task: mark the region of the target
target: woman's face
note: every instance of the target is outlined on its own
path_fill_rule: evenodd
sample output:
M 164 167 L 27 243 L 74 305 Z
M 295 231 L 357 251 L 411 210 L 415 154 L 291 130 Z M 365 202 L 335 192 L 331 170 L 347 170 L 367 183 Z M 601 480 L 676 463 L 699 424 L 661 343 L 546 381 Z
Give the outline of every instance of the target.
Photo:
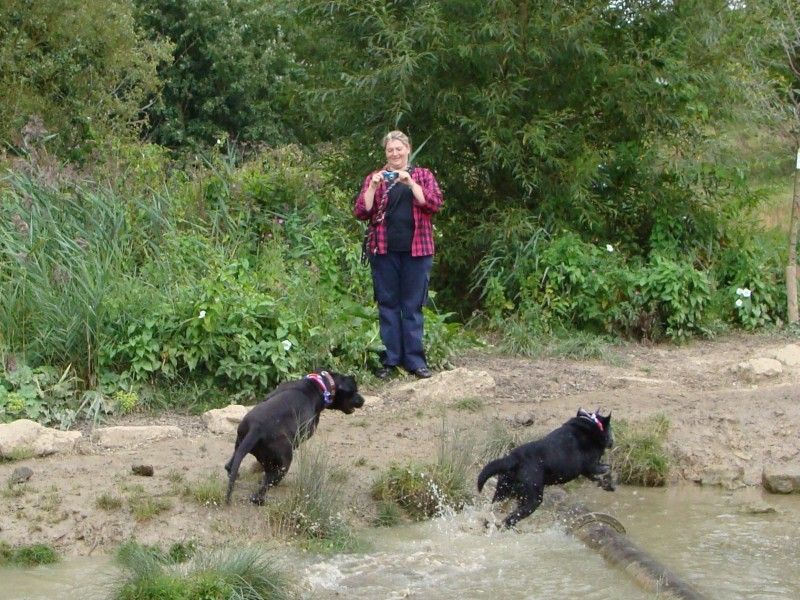
M 385 147 L 385 152 L 388 166 L 393 170 L 405 169 L 407 166 L 408 157 L 411 149 L 399 140 L 390 140 Z

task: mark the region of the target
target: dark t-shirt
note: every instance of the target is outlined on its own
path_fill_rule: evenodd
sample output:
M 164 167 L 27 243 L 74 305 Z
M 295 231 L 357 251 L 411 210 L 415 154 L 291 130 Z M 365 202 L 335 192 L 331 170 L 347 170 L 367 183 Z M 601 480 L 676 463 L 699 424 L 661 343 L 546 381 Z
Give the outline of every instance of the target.
M 385 221 L 387 229 L 388 251 L 410 251 L 414 230 L 414 223 L 412 207 L 413 199 L 413 193 L 409 186 L 398 183 L 389 190 Z

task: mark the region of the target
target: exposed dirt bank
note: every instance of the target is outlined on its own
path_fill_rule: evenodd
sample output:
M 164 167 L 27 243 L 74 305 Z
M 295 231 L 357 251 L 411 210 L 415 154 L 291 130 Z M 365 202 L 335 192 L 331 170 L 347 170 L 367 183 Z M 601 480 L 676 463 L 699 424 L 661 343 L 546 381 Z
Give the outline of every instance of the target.
M 524 436 L 531 438 L 564 422 L 578 407 L 611 409 L 615 417 L 633 421 L 663 412 L 671 422 L 669 442 L 678 462 L 672 472 L 673 483 L 712 479 L 722 473 L 729 483 L 759 485 L 763 465 L 795 465 L 800 455 L 800 366 L 785 366 L 781 374 L 755 379 L 735 367 L 744 360 L 767 356 L 795 341 L 789 338 L 740 335 L 678 347 L 619 346 L 602 361 L 578 361 L 559 359 L 529 360 L 499 356 L 488 351 L 474 352 L 455 360 L 457 366 L 490 374 L 496 381 L 495 397 L 485 399 L 476 411 L 459 410 L 457 401 L 475 396 L 467 389 L 452 389 L 449 399 L 433 405 L 396 393 L 401 379 L 362 392 L 383 399 L 349 417 L 336 412 L 322 415 L 318 437 L 328 447 L 331 460 L 346 468 L 350 502 L 344 510 L 357 520 L 373 512 L 368 486 L 390 463 L 432 459 L 443 422 L 472 431 L 485 431 L 494 419 L 507 426 L 525 428 Z M 103 553 L 131 535 L 145 542 L 168 542 L 191 539 L 211 543 L 242 539 L 263 539 L 271 534 L 256 508 L 245 503 L 246 495 L 257 486 L 253 475 L 238 483 L 235 504 L 230 507 L 203 506 L 180 495 L 183 484 L 225 475 L 222 467 L 232 452 L 233 436 L 208 434 L 199 418 L 178 415 L 138 416 L 126 420 L 126 424 L 175 424 L 182 428 L 184 436 L 136 448 L 106 450 L 84 440 L 78 453 L 0 464 L 0 539 L 12 544 L 41 542 L 52 544 L 67 554 Z M 163 511 L 149 518 L 133 517 L 130 497 L 161 500 Z M 5 486 L 15 467 L 29 466 L 35 474 L 26 485 Z M 153 477 L 136 476 L 130 471 L 133 464 L 149 464 L 156 469 Z M 97 506 L 101 497 L 123 500 L 121 506 Z M 279 488 L 293 485 L 291 472 Z

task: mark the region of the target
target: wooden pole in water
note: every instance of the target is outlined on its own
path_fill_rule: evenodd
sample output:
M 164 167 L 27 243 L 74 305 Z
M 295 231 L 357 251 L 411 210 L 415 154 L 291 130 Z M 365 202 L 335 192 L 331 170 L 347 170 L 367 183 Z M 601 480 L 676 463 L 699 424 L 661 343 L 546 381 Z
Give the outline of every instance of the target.
M 565 494 L 562 499 L 553 499 L 556 512 L 566 522 L 570 532 L 592 549 L 597 551 L 610 563 L 619 567 L 633 578 L 637 584 L 649 591 L 658 593 L 661 600 L 705 600 L 704 596 L 641 548 L 627 536 L 623 527 L 616 519 L 607 515 L 593 512 L 580 503 L 568 502 Z

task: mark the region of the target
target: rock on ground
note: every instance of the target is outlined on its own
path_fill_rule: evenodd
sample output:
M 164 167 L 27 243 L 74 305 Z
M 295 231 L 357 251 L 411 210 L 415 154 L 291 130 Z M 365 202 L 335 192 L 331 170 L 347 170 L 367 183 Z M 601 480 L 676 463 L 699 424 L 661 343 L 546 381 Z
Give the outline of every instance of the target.
M 21 454 L 30 453 L 34 456 L 45 456 L 59 452 L 72 451 L 82 434 L 76 431 L 63 431 L 45 427 L 33 421 L 26 419 L 20 419 L 7 424 L 0 424 L 0 458 L 15 458 Z

